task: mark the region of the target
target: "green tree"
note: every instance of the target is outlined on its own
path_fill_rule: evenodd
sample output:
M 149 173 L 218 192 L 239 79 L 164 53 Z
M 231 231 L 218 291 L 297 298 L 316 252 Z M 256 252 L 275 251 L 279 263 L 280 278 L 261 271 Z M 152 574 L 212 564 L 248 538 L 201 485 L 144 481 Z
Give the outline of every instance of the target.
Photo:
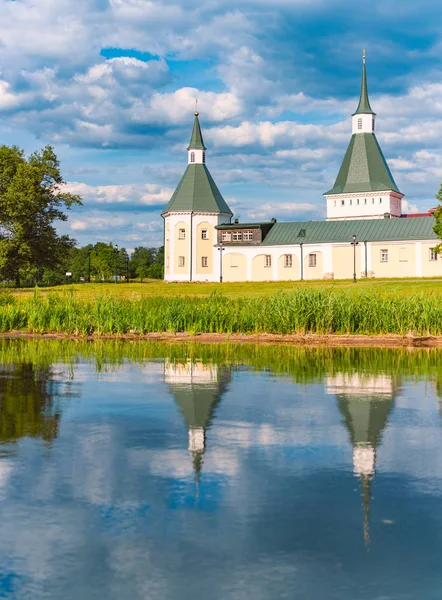
M 442 183 L 436 197 L 439 202 L 439 204 L 434 215 L 436 221 L 436 225 L 434 227 L 434 231 L 442 241 Z M 442 243 L 440 243 L 436 249 L 437 252 L 442 253 Z
M 3 145 L 0 149 L 0 273 L 3 278 L 13 279 L 18 287 L 22 278 L 29 278 L 45 269 L 52 269 L 63 261 L 67 253 L 73 246 L 75 241 L 65 235 L 59 237 L 54 226 L 55 221 L 67 221 L 67 216 L 63 210 L 82 203 L 80 197 L 63 191 L 64 181 L 61 174 L 59 161 L 50 145 L 26 158 L 22 150 L 15 146 L 11 147 Z
M 130 261 L 130 272 L 132 277 L 136 277 L 142 279 L 149 277 L 149 268 L 154 264 L 157 250 L 154 248 L 136 247 L 133 252 Z

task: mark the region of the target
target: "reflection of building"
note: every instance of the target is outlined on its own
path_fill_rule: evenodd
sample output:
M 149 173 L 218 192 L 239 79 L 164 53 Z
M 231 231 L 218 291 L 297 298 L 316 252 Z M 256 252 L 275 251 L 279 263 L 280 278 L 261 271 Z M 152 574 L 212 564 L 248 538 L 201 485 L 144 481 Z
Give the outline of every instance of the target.
M 205 365 L 199 362 L 195 363 L 189 361 L 184 364 L 178 364 L 166 363 L 165 372 L 165 380 L 182 412 L 188 430 L 189 442 L 188 448 L 191 453 L 197 483 L 198 483 L 202 467 L 204 454 L 206 446 L 206 433 L 210 426 L 217 405 L 226 391 L 231 379 L 231 373 L 230 369 L 213 364 Z
M 327 392 L 337 396 L 340 411 L 344 418 L 344 423 L 349 433 L 353 449 L 353 467 L 355 475 L 359 477 L 362 491 L 364 511 L 364 538 L 369 541 L 369 522 L 372 480 L 375 474 L 376 464 L 376 452 L 381 443 L 382 433 L 387 423 L 389 414 L 393 406 L 395 393 L 395 383 L 392 378 L 384 375 L 380 376 L 367 376 L 339 374 L 327 379 Z

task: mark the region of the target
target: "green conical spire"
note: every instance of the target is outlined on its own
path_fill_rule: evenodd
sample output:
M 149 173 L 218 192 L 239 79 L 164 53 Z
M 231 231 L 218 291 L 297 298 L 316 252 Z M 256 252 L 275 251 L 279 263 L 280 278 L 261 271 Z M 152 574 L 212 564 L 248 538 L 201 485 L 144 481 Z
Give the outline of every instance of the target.
M 202 134 L 199 121 L 199 113 L 195 111 L 195 117 L 194 124 L 188 150 L 193 149 L 206 150 L 203 140 Z
M 371 107 L 369 102 L 367 85 L 366 64 L 366 60 L 365 49 L 363 52 L 363 59 L 362 78 L 361 91 L 359 103 L 356 112 L 353 114 L 375 114 Z

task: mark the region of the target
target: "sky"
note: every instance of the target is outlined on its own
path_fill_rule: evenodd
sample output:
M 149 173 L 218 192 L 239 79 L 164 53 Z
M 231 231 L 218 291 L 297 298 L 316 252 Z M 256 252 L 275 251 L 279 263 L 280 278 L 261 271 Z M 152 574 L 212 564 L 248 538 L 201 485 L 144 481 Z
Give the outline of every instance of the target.
M 380 0 L 359 4 L 344 0 L 191 0 L 0 0 L 0 144 L 21 146 L 28 154 L 48 144 L 54 145 L 68 189 L 83 196 L 83 206 L 70 211 L 69 220 L 57 229 L 74 237 L 81 245 L 100 240 L 126 247 L 157 246 L 162 243 L 162 212 L 185 169 L 196 98 L 206 147 L 208 167 L 235 216 L 242 220 L 304 220 L 325 218 L 324 192 L 332 186 L 351 135 L 351 114 L 356 109 L 360 86 L 362 48 L 366 47 L 370 101 L 377 116 L 377 136 L 400 190 L 405 194 L 404 212 L 420 212 L 436 205 L 435 195 L 442 180 L 442 89 L 441 34 L 442 3 L 432 0 L 423 3 L 407 0 Z

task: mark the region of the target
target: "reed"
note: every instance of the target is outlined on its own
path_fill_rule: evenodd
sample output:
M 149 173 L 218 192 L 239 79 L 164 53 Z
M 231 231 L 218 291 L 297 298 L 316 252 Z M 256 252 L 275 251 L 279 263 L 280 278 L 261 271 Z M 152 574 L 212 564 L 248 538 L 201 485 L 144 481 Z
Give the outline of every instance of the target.
M 107 334 L 120 335 L 131 333 L 140 335 L 153 332 L 226 333 L 324 334 L 409 335 L 442 335 L 442 297 L 438 295 L 418 294 L 393 297 L 368 292 L 355 296 L 342 291 L 308 288 L 299 288 L 291 292 L 279 292 L 264 298 L 227 298 L 217 293 L 207 297 L 175 296 L 169 297 L 151 296 L 133 300 L 104 296 L 89 300 L 76 297 L 74 293 L 41 295 L 36 291 L 32 297 L 17 299 L 11 296 L 0 297 L 0 331 L 7 332 L 16 330 L 37 333 L 55 332 L 81 336 L 91 335 L 98 336 Z

